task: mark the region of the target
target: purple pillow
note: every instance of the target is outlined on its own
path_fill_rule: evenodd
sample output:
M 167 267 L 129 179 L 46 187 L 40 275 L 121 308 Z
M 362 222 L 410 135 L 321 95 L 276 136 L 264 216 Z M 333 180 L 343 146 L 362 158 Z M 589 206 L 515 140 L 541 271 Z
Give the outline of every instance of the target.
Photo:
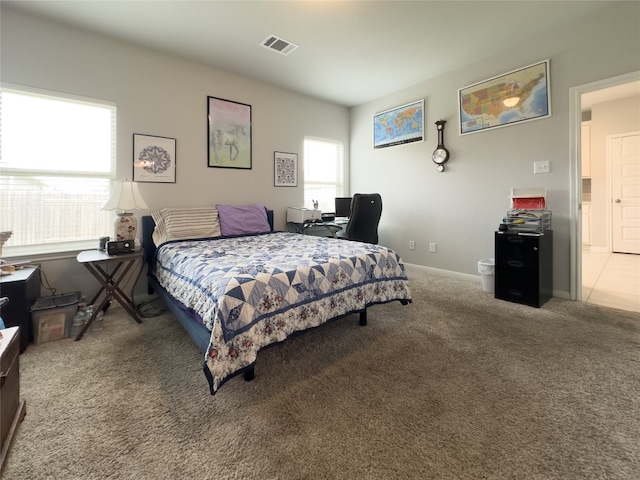
M 263 205 L 244 205 L 240 206 L 224 205 L 216 205 L 218 212 L 221 232 L 223 236 L 263 233 L 270 231 L 270 226 L 268 222 L 266 207 Z

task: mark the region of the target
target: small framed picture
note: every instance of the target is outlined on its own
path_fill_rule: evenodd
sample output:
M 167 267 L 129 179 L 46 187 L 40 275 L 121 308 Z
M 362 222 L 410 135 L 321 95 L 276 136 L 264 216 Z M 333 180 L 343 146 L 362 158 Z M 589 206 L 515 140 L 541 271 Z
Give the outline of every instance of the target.
M 279 152 L 275 151 L 274 154 L 274 185 L 280 187 L 297 187 L 297 167 L 298 155 L 294 153 Z
M 176 139 L 172 138 L 163 137 L 140 134 L 133 134 L 133 181 L 138 182 L 172 183 L 176 183 Z

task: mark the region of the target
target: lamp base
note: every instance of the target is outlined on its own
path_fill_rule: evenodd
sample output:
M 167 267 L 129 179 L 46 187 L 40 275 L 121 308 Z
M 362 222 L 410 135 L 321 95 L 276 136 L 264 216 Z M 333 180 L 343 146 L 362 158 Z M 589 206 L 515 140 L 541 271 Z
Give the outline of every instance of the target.
M 129 240 L 133 240 L 136 238 L 137 228 L 137 218 L 130 212 L 125 212 L 121 213 L 118 213 L 114 223 L 115 241 Z

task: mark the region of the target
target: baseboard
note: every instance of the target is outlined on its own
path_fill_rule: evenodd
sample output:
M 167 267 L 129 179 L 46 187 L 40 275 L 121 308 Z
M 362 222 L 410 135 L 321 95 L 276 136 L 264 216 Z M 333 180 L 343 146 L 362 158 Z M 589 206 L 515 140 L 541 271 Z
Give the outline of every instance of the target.
M 430 267 L 414 264 L 405 263 L 405 266 L 418 269 L 437 275 L 460 279 L 471 280 L 480 282 L 481 278 L 479 274 L 478 275 L 466 274 L 459 272 L 452 271 L 446 270 Z
M 567 300 L 571 300 L 571 298 L 570 293 L 565 291 L 553 290 L 552 295 L 554 297 L 563 299 Z
M 467 280 L 481 282 L 481 276 L 446 270 L 430 267 L 414 264 L 405 263 L 406 267 L 418 269 L 436 275 Z M 571 299 L 569 291 L 553 290 L 553 297 L 569 300 Z
M 134 294 L 134 298 L 133 300 L 136 305 L 150 303 L 157 300 L 158 296 L 154 294 L 151 295 L 146 293 L 136 293 Z

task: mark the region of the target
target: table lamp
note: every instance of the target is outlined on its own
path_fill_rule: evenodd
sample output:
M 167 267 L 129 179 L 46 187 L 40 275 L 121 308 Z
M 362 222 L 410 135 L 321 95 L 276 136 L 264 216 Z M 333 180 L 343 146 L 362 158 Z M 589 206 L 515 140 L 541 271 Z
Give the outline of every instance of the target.
M 137 183 L 125 180 L 124 182 L 116 181 L 110 197 L 106 204 L 102 208 L 102 210 L 121 210 L 121 213 L 116 212 L 117 216 L 114 222 L 115 236 L 115 241 L 130 240 L 135 240 L 137 229 L 137 219 L 130 210 L 139 209 L 149 209 L 139 192 Z

